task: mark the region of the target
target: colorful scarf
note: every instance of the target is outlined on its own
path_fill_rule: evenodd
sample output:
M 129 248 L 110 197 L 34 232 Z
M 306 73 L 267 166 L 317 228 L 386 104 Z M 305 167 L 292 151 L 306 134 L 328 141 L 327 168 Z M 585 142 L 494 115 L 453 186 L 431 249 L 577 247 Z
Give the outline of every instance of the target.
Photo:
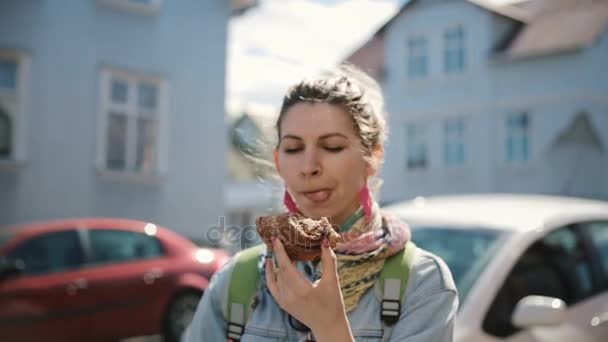
M 350 312 L 355 309 L 364 293 L 373 286 L 381 271 L 387 258 L 401 251 L 410 239 L 411 234 L 408 226 L 399 219 L 385 213 L 381 213 L 376 202 L 372 200 L 372 215 L 369 220 L 365 217 L 363 209 L 359 208 L 340 228 L 340 234 L 343 242 L 338 243 L 334 249 L 337 260 L 337 270 L 346 312 Z M 315 269 L 313 279 L 319 279 L 323 273 L 318 260 Z M 263 280 L 265 270 L 262 258 L 259 262 Z
M 373 286 L 381 271 L 387 258 L 401 251 L 409 240 L 411 235 L 408 226 L 392 215 L 381 214 L 377 202 L 372 202 L 372 217 L 368 220 L 360 207 L 340 229 L 343 242 L 339 243 L 334 249 L 337 259 L 337 267 L 341 289 L 346 311 L 349 312 L 355 309 L 364 293 Z

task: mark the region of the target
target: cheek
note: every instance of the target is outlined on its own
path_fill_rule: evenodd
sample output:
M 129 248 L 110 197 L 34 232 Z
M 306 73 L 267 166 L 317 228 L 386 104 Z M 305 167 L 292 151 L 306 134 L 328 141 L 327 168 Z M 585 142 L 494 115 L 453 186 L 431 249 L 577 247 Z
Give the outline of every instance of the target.
M 333 160 L 331 170 L 332 168 L 332 177 L 341 184 L 342 191 L 357 191 L 364 185 L 366 178 L 366 163 L 359 158 L 350 156 L 347 158 L 337 158 Z

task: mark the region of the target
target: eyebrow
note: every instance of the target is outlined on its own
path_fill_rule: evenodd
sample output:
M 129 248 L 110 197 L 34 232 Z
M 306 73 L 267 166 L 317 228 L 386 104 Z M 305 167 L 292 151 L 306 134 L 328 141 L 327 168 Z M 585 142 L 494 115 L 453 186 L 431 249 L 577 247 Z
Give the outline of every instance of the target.
M 348 140 L 348 137 L 345 135 L 344 134 L 335 132 L 336 133 L 331 133 L 325 134 L 319 137 L 319 141 L 320 140 L 326 139 L 331 137 L 335 137 L 335 136 L 344 138 Z M 282 140 L 288 138 L 298 140 L 304 140 L 300 137 L 295 135 L 290 134 L 286 134 L 280 139 Z

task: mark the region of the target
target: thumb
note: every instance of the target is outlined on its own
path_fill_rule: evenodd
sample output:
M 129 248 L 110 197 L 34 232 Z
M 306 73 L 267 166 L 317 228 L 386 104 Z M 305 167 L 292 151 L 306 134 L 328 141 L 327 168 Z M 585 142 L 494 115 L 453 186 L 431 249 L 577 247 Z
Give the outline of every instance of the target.
M 321 251 L 322 250 L 321 256 L 322 268 L 322 280 L 331 281 L 338 281 L 336 256 L 332 249 L 330 248 L 330 244 L 329 239 L 325 238 L 322 243 Z

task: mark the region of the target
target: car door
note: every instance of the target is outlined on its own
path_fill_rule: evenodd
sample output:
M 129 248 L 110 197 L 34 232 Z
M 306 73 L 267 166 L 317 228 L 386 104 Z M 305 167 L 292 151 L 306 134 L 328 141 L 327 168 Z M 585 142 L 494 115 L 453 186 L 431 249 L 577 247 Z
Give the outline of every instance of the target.
M 93 323 L 91 329 L 96 335 L 112 337 L 119 337 L 150 334 L 159 331 L 161 322 L 160 318 L 161 314 L 160 309 L 166 298 L 171 295 L 171 282 L 166 273 L 167 264 L 171 261 L 166 258 L 161 242 L 154 236 L 142 233 L 115 229 L 89 229 L 88 234 L 91 261 L 89 268 L 91 272 L 89 279 L 90 295 L 95 297 L 100 304 Z
M 603 297 L 600 280 L 594 270 L 592 254 L 580 228 L 576 226 L 566 226 L 553 231 L 532 244 L 520 257 L 503 283 L 483 321 L 483 329 L 489 341 L 526 342 L 559 342 L 563 341 L 590 342 L 606 342 L 606 336 L 601 337 L 591 330 L 589 312 L 594 310 Z M 539 295 L 560 298 L 568 305 L 565 323 L 555 326 L 543 326 L 521 329 L 514 326 L 511 321 L 515 307 L 519 300 L 530 295 Z
M 82 301 L 82 293 L 87 291 L 87 284 L 82 268 L 84 258 L 82 246 L 78 233 L 74 230 L 65 230 L 38 235 L 23 242 L 7 253 L 4 257 L 21 262 L 24 268 L 22 273 L 0 281 L 0 335 L 3 341 L 39 341 L 42 337 L 53 340 L 61 340 L 86 337 L 88 332 L 86 320 L 83 316 L 86 310 L 86 303 Z

